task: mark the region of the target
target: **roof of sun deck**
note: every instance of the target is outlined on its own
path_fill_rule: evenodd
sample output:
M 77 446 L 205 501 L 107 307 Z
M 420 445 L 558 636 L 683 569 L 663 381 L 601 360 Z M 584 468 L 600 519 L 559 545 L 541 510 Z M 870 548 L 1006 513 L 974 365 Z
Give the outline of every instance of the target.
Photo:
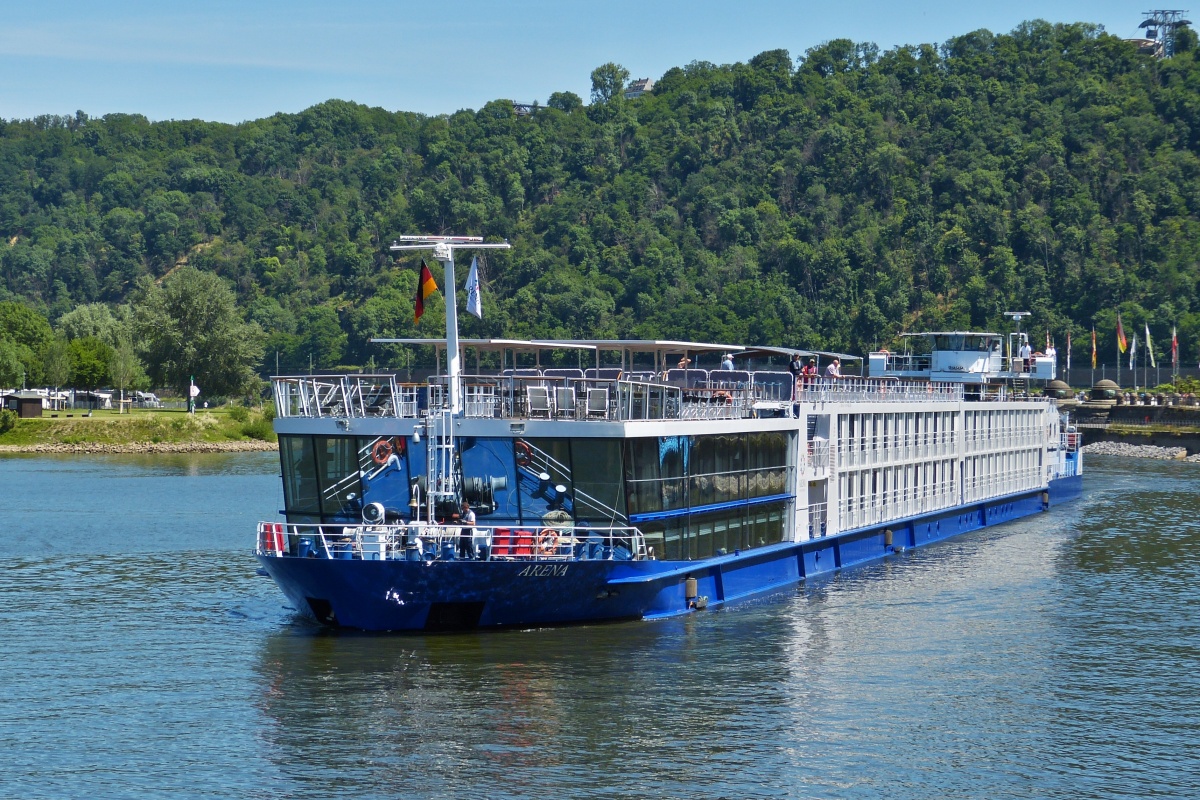
M 671 353 L 687 352 L 703 352 L 738 353 L 746 349 L 737 345 L 666 340 L 618 340 L 606 339 L 584 340 L 563 340 L 475 339 L 459 338 L 459 346 L 484 350 L 542 350 L 553 349 L 598 350 Z M 446 347 L 446 338 L 372 338 L 371 343 L 400 344 Z
M 608 351 L 623 350 L 633 352 L 673 354 L 687 352 L 729 353 L 736 358 L 746 358 L 776 356 L 790 356 L 795 353 L 805 356 L 839 357 L 844 360 L 861 360 L 860 356 L 824 351 L 772 346 L 748 346 L 720 343 L 673 340 L 641 340 L 579 339 L 567 340 L 473 339 L 459 338 L 459 346 L 484 350 L 519 350 L 570 349 Z M 446 347 L 446 338 L 371 338 L 371 343 Z
M 1000 337 L 1002 334 L 991 332 L 967 331 L 945 331 L 943 332 L 933 332 L 905 333 L 899 334 L 903 337 L 922 338 L 927 338 L 941 336 L 975 336 Z

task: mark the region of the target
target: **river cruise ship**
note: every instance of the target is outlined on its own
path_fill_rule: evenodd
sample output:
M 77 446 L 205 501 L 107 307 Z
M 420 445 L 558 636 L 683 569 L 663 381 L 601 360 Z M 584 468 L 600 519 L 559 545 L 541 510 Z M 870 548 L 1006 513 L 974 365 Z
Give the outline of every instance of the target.
M 284 494 L 283 519 L 259 523 L 255 555 L 298 612 L 326 625 L 376 631 L 432 631 L 672 617 L 787 588 L 800 581 L 1051 508 L 1082 493 L 1080 442 L 1050 400 L 1026 396 L 1027 380 L 972 378 L 979 369 L 1012 371 L 1012 358 L 999 362 L 996 334 L 934 334 L 929 359 L 895 360 L 885 353 L 869 356 L 875 377 L 797 374 L 778 364 L 794 354 L 815 361 L 835 354 L 701 342 L 459 340 L 453 251 L 509 247 L 475 238 L 410 236 L 397 241 L 392 250 L 432 249 L 445 268 L 446 338 L 434 340 L 378 340 L 434 347 L 446 363 L 424 382 L 403 381 L 395 374 L 281 376 L 273 379 Z M 468 308 L 478 308 L 478 284 L 468 280 Z

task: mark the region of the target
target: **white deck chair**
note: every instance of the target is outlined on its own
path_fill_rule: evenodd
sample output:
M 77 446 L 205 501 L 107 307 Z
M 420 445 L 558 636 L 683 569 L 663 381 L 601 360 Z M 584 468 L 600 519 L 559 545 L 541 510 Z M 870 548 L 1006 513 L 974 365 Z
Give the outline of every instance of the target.
M 586 413 L 587 417 L 599 417 L 606 418 L 608 414 L 608 388 L 588 388 L 587 392 Z
M 560 387 L 555 387 L 555 396 L 556 416 L 563 418 L 574 418 L 576 411 L 576 396 L 574 387 Z
M 543 416 L 548 419 L 553 416 L 549 392 L 546 386 L 526 386 L 527 402 L 527 409 L 529 417 Z

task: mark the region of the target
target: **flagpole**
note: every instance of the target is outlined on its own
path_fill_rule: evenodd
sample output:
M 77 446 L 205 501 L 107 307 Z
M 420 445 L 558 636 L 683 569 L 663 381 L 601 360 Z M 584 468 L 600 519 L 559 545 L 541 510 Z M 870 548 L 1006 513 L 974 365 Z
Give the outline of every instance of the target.
M 442 262 L 445 270 L 446 335 L 450 410 L 456 415 L 461 413 L 463 408 L 460 383 L 461 363 L 458 342 L 456 287 L 454 272 L 454 249 L 508 249 L 512 247 L 507 241 L 500 243 L 484 243 L 482 237 L 458 236 L 418 236 L 400 236 L 390 247 L 390 251 L 417 250 L 433 250 L 433 257 Z

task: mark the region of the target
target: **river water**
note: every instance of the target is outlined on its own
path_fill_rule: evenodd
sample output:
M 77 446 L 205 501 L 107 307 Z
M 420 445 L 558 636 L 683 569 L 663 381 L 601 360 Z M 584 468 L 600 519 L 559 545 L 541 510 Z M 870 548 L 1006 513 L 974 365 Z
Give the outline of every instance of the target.
M 1196 590 L 1200 577 L 1200 464 L 1090 458 L 1085 500 L 1053 512 L 937 545 L 759 601 L 676 620 L 467 635 L 401 636 L 330 633 L 296 619 L 250 555 L 255 520 L 274 517 L 282 498 L 274 454 L 162 457 L 0 457 L 0 798 L 638 798 L 1034 798 L 1195 797 L 1200 782 L 1200 618 Z

